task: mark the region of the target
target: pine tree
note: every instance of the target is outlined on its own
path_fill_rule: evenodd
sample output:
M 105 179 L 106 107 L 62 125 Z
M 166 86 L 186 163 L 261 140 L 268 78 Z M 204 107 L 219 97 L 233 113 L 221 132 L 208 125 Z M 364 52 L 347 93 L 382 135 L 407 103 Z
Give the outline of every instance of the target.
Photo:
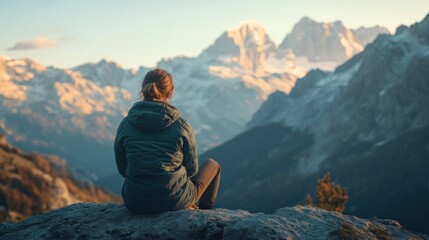
M 340 212 L 338 213 L 343 213 L 345 209 L 345 206 L 349 199 L 349 197 L 347 193 L 347 189 L 342 187 L 334 182 L 331 183 L 331 178 L 330 173 L 326 173 L 323 178 L 318 180 L 318 183 L 316 195 L 319 207 L 326 210 Z M 311 196 L 308 193 L 306 200 L 307 205 L 313 205 Z

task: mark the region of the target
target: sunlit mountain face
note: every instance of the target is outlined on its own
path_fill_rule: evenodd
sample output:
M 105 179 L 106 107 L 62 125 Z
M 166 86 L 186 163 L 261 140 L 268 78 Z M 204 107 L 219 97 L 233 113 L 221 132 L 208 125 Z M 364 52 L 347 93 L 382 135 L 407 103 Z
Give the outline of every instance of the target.
M 0 95 L 1 113 L 0 126 L 12 143 L 26 150 L 55 154 L 63 157 L 70 161 L 71 166 L 77 169 L 100 173 L 108 169 L 112 170 L 114 166 L 111 150 L 111 142 L 114 137 L 117 124 L 127 112 L 129 105 L 134 96 L 121 86 L 105 85 L 84 78 L 79 71 L 42 66 L 29 59 L 18 60 L 3 58 L 0 61 L 1 80 Z
M 382 27 L 353 30 L 346 29 L 340 22 L 330 23 L 319 23 L 304 17 L 286 37 L 280 46 L 273 42 L 260 24 L 253 22 L 242 23 L 238 28 L 228 30 L 223 33 L 197 57 L 177 57 L 160 60 L 156 65 L 171 72 L 175 81 L 176 91 L 173 102 L 181 111 L 183 116 L 194 126 L 200 153 L 220 144 L 243 131 L 246 124 L 272 92 L 278 91 L 288 94 L 294 87 L 297 80 L 305 75 L 310 68 L 319 67 L 330 69 L 358 52 L 379 33 L 386 33 Z M 117 63 L 103 59 L 96 63 L 88 63 L 69 69 L 63 69 L 41 65 L 30 59 L 13 59 L 2 56 L 0 60 L 0 126 L 12 143 L 26 150 L 34 150 L 44 153 L 56 154 L 68 160 L 71 168 L 83 179 L 91 180 L 108 176 L 116 172 L 112 152 L 112 143 L 117 126 L 133 103 L 139 99 L 138 95 L 142 80 L 149 68 L 141 67 L 136 70 L 123 68 Z M 302 32 L 315 32 L 304 45 L 298 45 L 302 36 Z M 303 48 L 315 49 L 310 52 L 303 52 Z M 322 32 L 312 30 L 322 28 Z

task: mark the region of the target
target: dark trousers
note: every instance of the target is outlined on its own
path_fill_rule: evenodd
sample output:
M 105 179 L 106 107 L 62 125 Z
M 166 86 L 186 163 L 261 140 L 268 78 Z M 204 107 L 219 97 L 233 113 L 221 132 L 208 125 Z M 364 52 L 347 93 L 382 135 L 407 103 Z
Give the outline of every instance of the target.
M 198 207 L 201 209 L 212 209 L 214 205 L 216 198 L 219 186 L 220 180 L 220 165 L 216 161 L 212 159 L 208 159 L 199 166 L 199 170 L 197 174 L 190 179 L 194 184 L 196 190 L 196 194 L 194 200 L 194 204 L 198 202 Z

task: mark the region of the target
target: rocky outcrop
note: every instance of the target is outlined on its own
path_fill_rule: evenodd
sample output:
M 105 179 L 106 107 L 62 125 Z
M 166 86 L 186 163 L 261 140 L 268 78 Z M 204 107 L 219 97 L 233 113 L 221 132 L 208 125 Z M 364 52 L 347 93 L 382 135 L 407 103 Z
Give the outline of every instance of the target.
M 300 206 L 280 209 L 273 214 L 251 213 L 241 210 L 216 209 L 212 210 L 197 210 L 169 212 L 153 215 L 136 215 L 129 212 L 123 205 L 110 204 L 79 203 L 39 215 L 18 223 L 0 223 L 0 239 L 7 239 L 144 239 L 428 239 L 428 236 L 412 233 L 402 228 L 398 222 L 391 220 L 367 220 L 345 215 L 316 208 Z

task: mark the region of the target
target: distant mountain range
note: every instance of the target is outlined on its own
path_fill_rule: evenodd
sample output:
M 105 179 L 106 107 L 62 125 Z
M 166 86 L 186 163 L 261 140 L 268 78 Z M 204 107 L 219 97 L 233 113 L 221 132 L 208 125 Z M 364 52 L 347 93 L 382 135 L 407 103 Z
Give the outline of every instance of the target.
M 244 126 L 269 95 L 275 91 L 289 93 L 294 86 L 297 79 L 304 76 L 309 69 L 315 67 L 326 67 L 332 69 L 364 48 L 366 42 L 370 42 L 379 34 L 389 32 L 383 27 L 362 28 L 358 31 L 347 30 L 339 21 L 332 23 L 318 23 L 308 18 L 304 18 L 295 25 L 293 32 L 288 34 L 280 47 L 273 42 L 260 24 L 253 22 L 244 23 L 240 27 L 226 31 L 198 56 L 194 58 L 179 57 L 160 61 L 157 65 L 170 71 L 174 76 L 178 89 L 174 101 L 179 107 L 197 131 L 197 139 L 200 149 L 204 151 L 229 139 L 244 130 Z M 310 53 L 295 54 L 300 51 L 298 47 L 287 42 L 298 42 L 304 32 L 307 43 L 306 47 L 314 49 L 313 54 L 325 56 L 321 59 L 314 59 Z M 349 45 L 361 46 L 350 54 L 344 44 L 347 40 Z M 328 27 L 324 34 L 319 34 L 312 29 L 317 26 Z M 354 41 L 354 32 L 358 32 L 361 39 L 358 43 Z M 328 61 L 332 66 L 325 66 Z M 349 37 L 345 41 L 343 35 Z
M 30 216 L 53 209 L 63 207 L 70 204 L 83 201 L 100 202 L 117 202 L 121 201 L 119 197 L 99 188 L 95 187 L 91 184 L 84 184 L 74 179 L 68 172 L 65 160 L 52 155 L 44 155 L 32 153 L 26 153 L 16 148 L 7 142 L 4 136 L 0 135 L 0 221 L 13 221 L 22 220 Z
M 349 189 L 350 202 L 346 206 L 346 213 L 366 217 L 395 218 L 407 228 L 428 233 L 429 225 L 425 219 L 429 213 L 429 121 L 429 37 L 429 14 L 424 20 L 409 27 L 400 26 L 394 36 L 381 35 L 363 51 L 338 67 L 334 72 L 310 71 L 304 78 L 300 79 L 289 94 L 279 91 L 270 95 L 248 124 L 245 132 L 200 156 L 203 160 L 210 157 L 219 160 L 223 170 L 219 196 L 219 207 L 232 208 L 269 212 L 279 207 L 304 203 L 306 193 L 314 193 L 317 182 L 327 172 L 331 172 L 334 181 Z
M 200 152 L 220 144 L 244 130 L 245 125 L 271 93 L 278 91 L 289 93 L 298 78 L 303 77 L 309 68 L 324 66 L 326 62 L 338 64 L 360 50 L 380 33 L 388 32 L 385 28 L 377 27 L 348 30 L 340 22 L 330 23 L 318 23 L 304 17 L 287 36 L 280 47 L 271 40 L 261 25 L 257 23 L 245 23 L 237 28 L 225 32 L 197 57 L 178 57 L 161 60 L 156 66 L 169 70 L 173 75 L 177 90 L 173 102 L 194 127 Z M 137 70 L 125 69 L 115 62 L 103 60 L 97 63 L 88 63 L 69 69 L 61 69 L 43 66 L 30 59 L 13 59 L 2 56 L 0 60 L 0 126 L 12 143 L 26 150 L 36 150 L 40 152 L 56 154 L 67 159 L 75 173 L 87 178 L 88 173 L 95 173 L 89 180 L 114 174 L 115 170 L 111 145 L 117 125 L 137 98 L 141 82 L 148 68 L 142 66 Z M 300 50 L 303 46 L 294 45 L 302 36 L 303 32 L 307 33 L 305 46 L 315 50 L 307 53 Z M 313 32 L 313 28 L 323 28 L 325 33 Z M 351 54 L 348 45 L 355 46 Z

